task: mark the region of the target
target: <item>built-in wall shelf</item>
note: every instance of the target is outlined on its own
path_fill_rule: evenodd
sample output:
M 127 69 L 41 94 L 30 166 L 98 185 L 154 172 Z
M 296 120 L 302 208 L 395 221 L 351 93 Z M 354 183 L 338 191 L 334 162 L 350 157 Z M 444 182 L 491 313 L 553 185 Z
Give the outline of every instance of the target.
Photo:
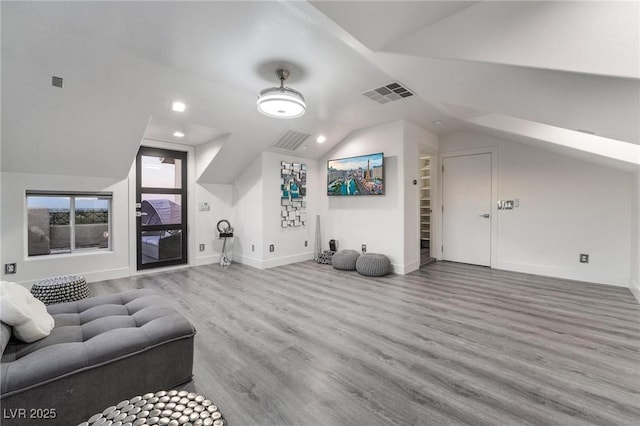
M 431 178 L 430 174 L 431 166 L 431 158 L 428 156 L 423 156 L 419 158 L 420 182 L 420 245 L 422 249 L 430 250 L 430 230 L 431 208 L 430 202 L 431 200 Z

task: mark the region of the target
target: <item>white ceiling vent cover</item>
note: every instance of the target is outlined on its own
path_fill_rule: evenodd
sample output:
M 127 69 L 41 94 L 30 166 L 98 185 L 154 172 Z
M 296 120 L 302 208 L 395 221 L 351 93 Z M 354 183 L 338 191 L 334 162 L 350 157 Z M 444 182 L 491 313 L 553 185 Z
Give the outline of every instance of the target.
M 363 95 L 378 103 L 383 104 L 394 101 L 409 97 L 414 95 L 414 93 L 399 82 L 392 82 L 392 83 L 364 92 Z
M 308 134 L 291 130 L 286 130 L 283 134 L 270 145 L 273 148 L 286 151 L 294 151 L 301 146 L 306 139 L 310 137 L 310 134 Z

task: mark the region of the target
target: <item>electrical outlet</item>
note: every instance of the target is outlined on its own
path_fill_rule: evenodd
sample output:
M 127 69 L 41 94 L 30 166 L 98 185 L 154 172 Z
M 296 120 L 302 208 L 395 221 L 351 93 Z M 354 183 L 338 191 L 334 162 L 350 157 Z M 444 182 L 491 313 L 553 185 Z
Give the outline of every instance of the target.
M 274 252 L 275 251 L 274 244 L 270 244 L 269 249 L 270 252 Z
M 580 259 L 580 263 L 589 263 L 589 255 L 587 254 L 580 254 L 579 261 Z
M 205 251 L 205 244 L 199 244 L 199 250 L 200 252 Z
M 363 254 L 366 253 L 366 244 L 362 244 L 361 249 L 361 250 Z
M 308 247 L 308 242 L 306 239 L 304 242 L 304 247 Z
M 6 264 L 5 265 L 5 274 L 13 274 L 17 273 L 17 264 L 15 263 L 8 263 Z

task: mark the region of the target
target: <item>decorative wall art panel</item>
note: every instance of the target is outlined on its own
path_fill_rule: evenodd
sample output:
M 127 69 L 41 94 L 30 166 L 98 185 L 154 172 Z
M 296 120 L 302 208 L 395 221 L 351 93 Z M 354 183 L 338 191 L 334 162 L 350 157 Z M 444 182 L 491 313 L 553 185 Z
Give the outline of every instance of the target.
M 281 161 L 281 226 L 284 228 L 306 226 L 306 202 L 303 197 L 306 197 L 307 173 L 306 164 L 285 162 Z

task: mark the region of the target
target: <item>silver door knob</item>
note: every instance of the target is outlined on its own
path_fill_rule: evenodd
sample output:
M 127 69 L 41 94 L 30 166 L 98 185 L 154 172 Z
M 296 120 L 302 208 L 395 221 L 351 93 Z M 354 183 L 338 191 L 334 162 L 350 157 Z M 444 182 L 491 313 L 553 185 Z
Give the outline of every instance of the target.
M 480 214 L 479 216 L 484 218 L 488 218 L 486 219 L 490 218 L 490 214 L 488 213 L 484 213 L 486 214 Z

